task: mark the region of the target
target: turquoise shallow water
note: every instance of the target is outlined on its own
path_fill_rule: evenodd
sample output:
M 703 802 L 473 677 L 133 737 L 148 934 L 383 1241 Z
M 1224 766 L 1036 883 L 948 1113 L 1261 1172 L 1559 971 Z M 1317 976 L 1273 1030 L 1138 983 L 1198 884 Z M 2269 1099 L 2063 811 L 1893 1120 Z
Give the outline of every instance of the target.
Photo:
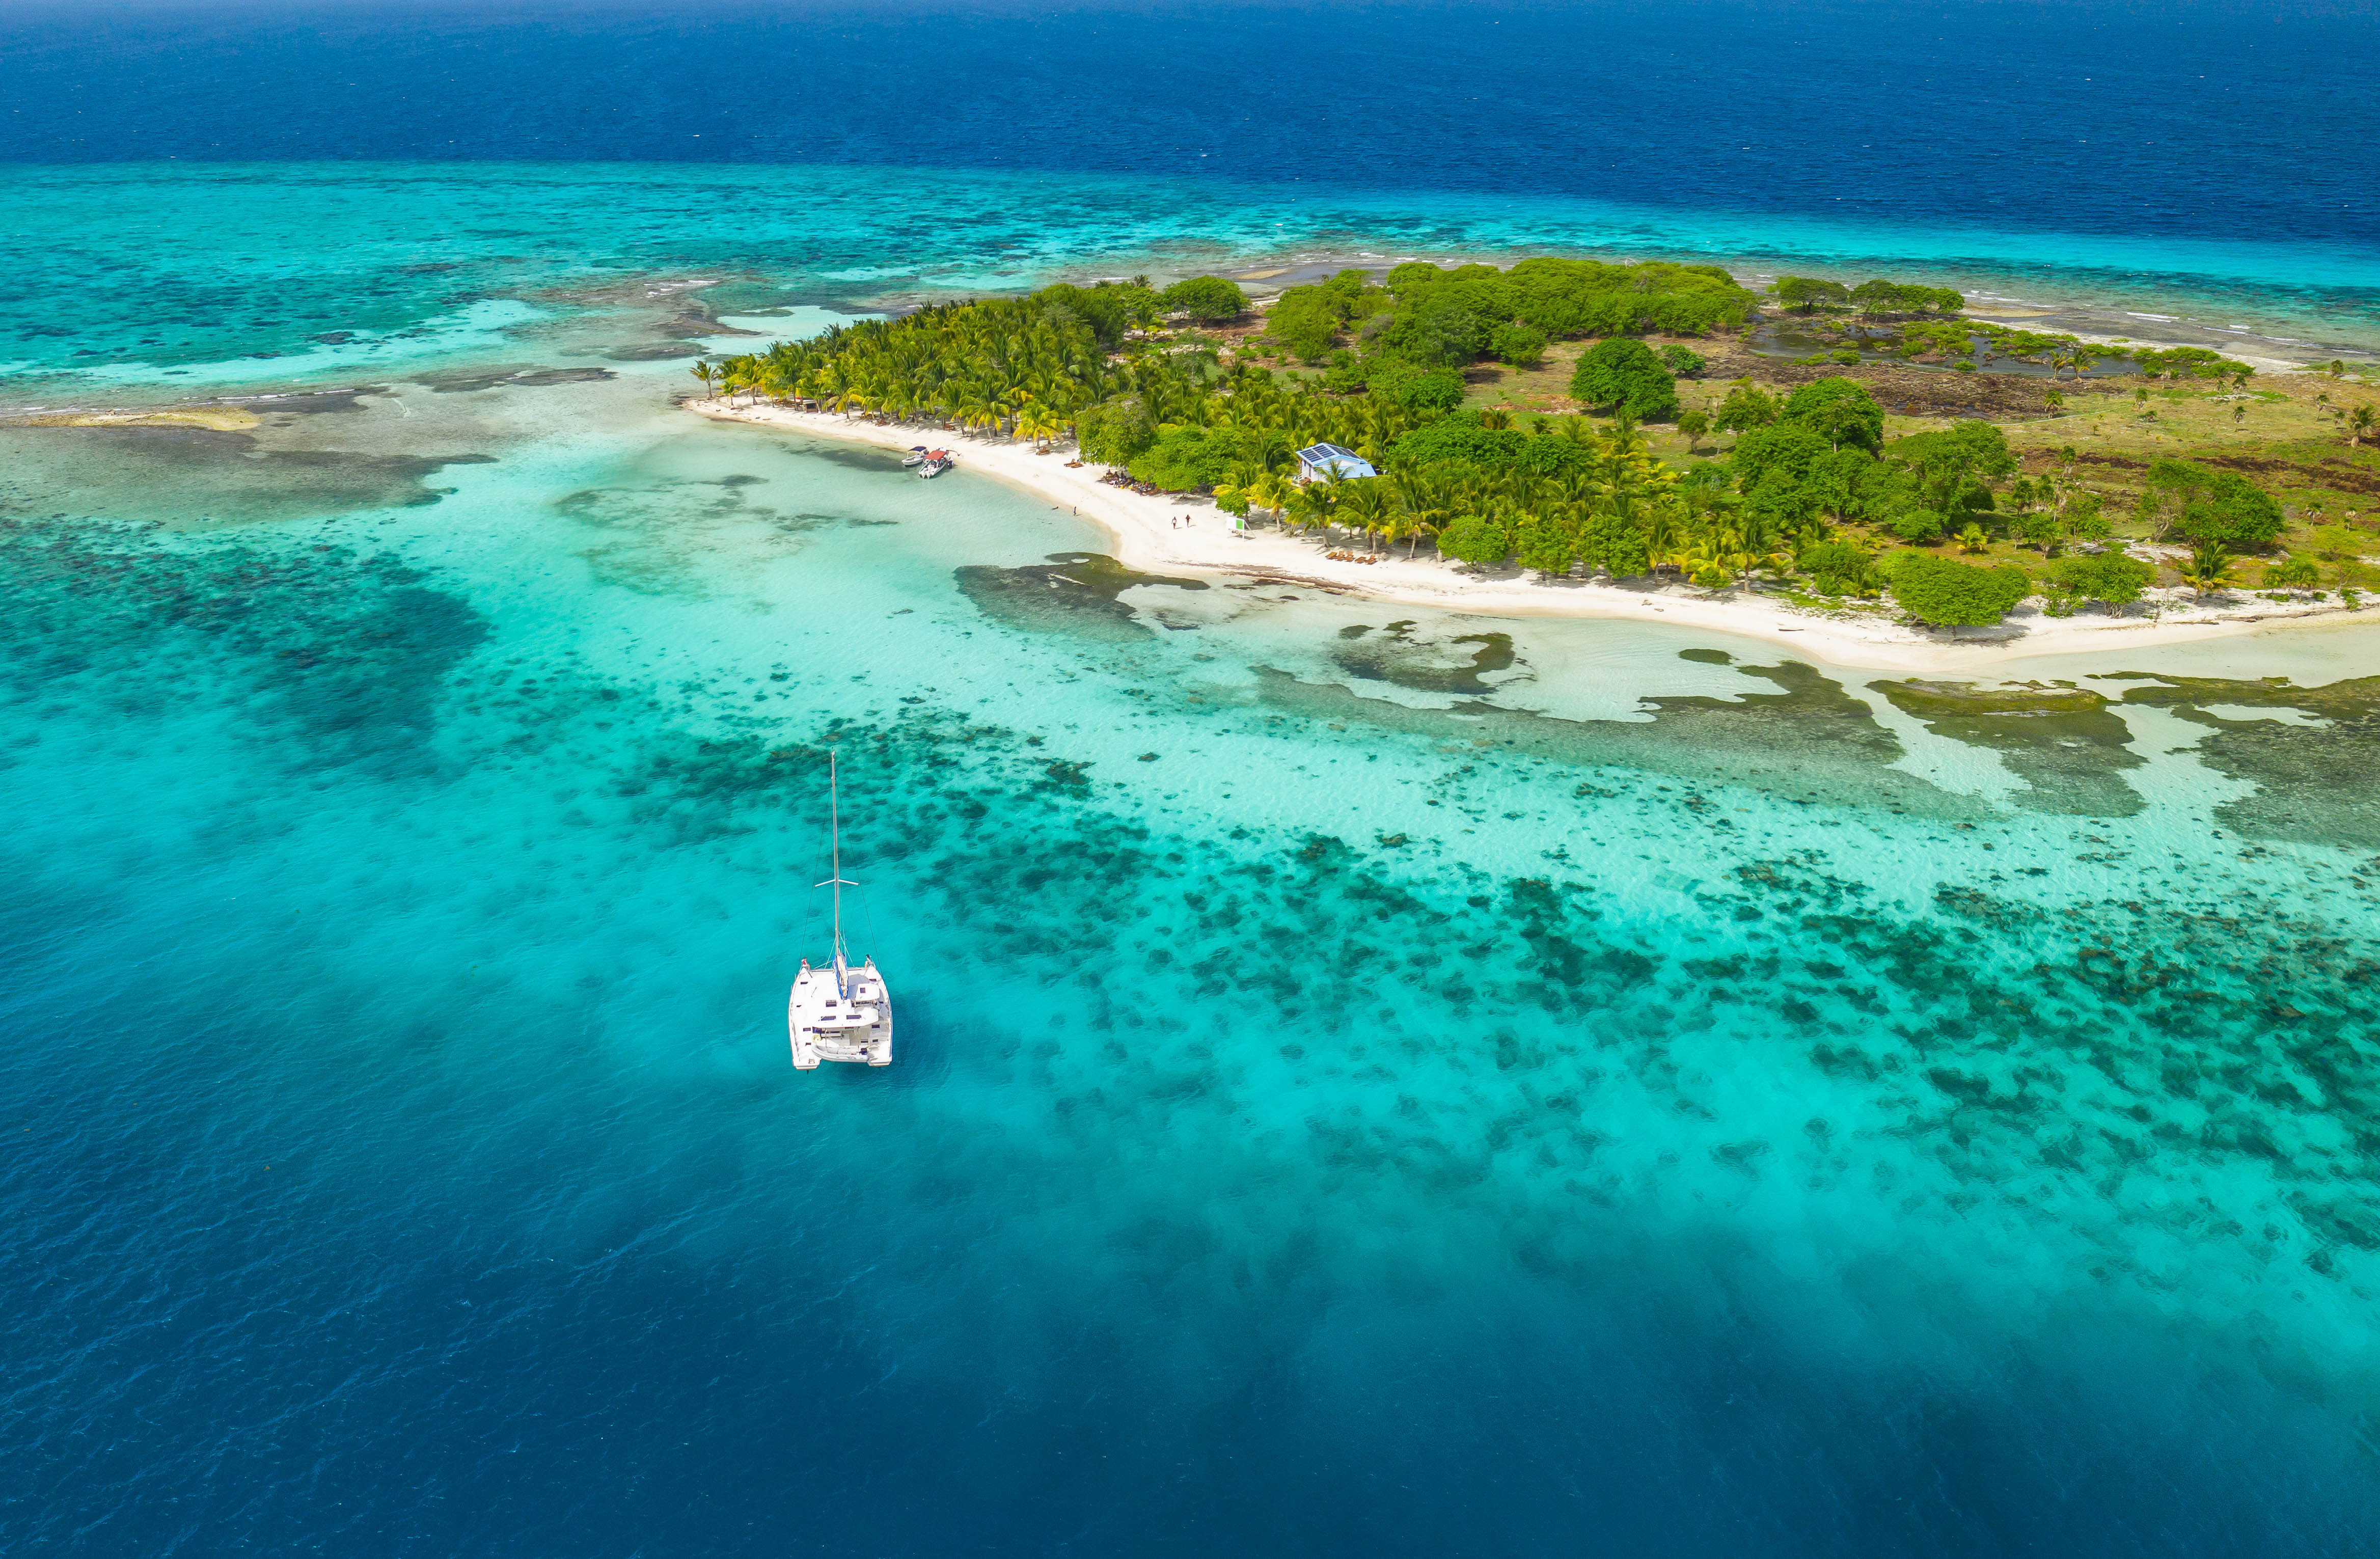
M 514 359 L 599 362 L 688 349 L 688 329 L 654 307 L 693 292 L 720 315 L 1036 285 L 1060 275 L 1193 271 L 1247 259 L 1375 255 L 1384 260 L 1554 250 L 1721 259 L 1754 275 L 1794 267 L 1927 275 L 2004 301 L 2098 310 L 2115 333 L 2153 334 L 2155 314 L 2256 333 L 2245 345 L 2284 358 L 2326 344 L 2380 349 L 2380 255 L 2349 227 L 2333 236 L 2288 239 L 2060 231 L 2054 225 L 1668 209 L 1578 197 L 1362 191 L 1249 181 L 988 170 L 638 164 L 136 164 L 78 167 L 0 166 L 0 206 L 9 213 L 20 306 L 0 323 L 0 361 L 16 402 L 81 403 L 209 387 L 253 387 Z
M 856 1551 L 1118 1549 L 1435 1553 L 1543 1547 L 1583 1527 L 1616 1552 L 2359 1552 L 2374 1518 L 2375 959 L 2368 735 L 2313 712 L 2135 701 L 2107 729 L 2005 752 L 1914 722 L 1863 686 L 1745 646 L 1628 625 L 1454 620 L 1285 587 L 1089 589 L 1077 522 L 981 479 L 917 483 L 876 453 L 682 418 L 659 362 L 608 379 L 332 397 L 244 434 L 129 448 L 70 429 L 10 434 L 6 1016 L 13 1127 L 8 1411 L 25 1496 L 4 1514 L 12 1547 L 175 1551 L 321 1542 L 480 1553 L 537 1537 L 587 1552 Z M 842 753 L 862 933 L 903 998 L 903 1059 L 890 1075 L 792 1073 L 780 1015 L 793 959 L 818 942 L 822 752 Z M 142 529 L 138 493 L 230 489 L 257 518 Z M 2301 681 L 2362 670 L 2360 639 L 2302 651 Z M 1512 664 L 1479 672 L 1468 636 L 1510 629 Z M 2234 672 L 2235 645 L 2160 668 Z
M 2129 696 L 2110 713 L 2009 731 L 1906 715 L 1870 685 L 1749 644 L 1632 625 L 1461 619 L 1281 586 L 1115 580 L 1073 518 L 965 472 L 921 484 L 870 450 L 690 420 L 667 404 L 720 316 L 791 331 L 889 286 L 1004 285 L 1053 268 L 1263 249 L 1259 204 L 1126 205 L 1115 181 L 980 177 L 922 217 L 854 173 L 353 168 L 9 171 L 34 308 L 11 315 L 12 405 L 262 395 L 255 430 L 0 428 L 0 881 L 8 1127 L 5 1546 L 12 1552 L 956 1552 L 2368 1553 L 2380 1491 L 2367 1431 L 2380 1387 L 2374 807 L 2369 706 L 2243 682 L 2277 665 L 2306 688 L 2371 673 L 2368 634 L 2020 668 Z M 889 1075 L 794 1075 L 781 1019 L 792 964 L 818 945 L 822 757 L 833 745 L 848 779 L 859 932 L 902 999 L 903 1059 Z M 1541 234 L 1435 205 L 1428 232 L 1452 248 Z M 1329 213 L 1281 247 L 1361 240 Z

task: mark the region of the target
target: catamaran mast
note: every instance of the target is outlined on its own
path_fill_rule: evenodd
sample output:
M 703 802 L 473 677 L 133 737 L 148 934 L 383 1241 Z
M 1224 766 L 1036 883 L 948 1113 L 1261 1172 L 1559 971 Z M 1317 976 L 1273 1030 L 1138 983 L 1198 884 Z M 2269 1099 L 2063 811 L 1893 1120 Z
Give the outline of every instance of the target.
M 844 960 L 844 944 L 840 924 L 840 890 L 841 884 L 839 857 L 839 786 L 835 755 L 831 749 L 830 757 L 831 837 L 831 880 L 832 883 L 833 913 L 833 950 L 839 975 Z
M 840 920 L 840 888 L 844 885 L 858 885 L 840 877 L 839 835 L 839 794 L 835 751 L 830 748 L 830 785 L 832 871 L 829 882 L 818 885 L 831 885 L 833 892 L 833 923 L 832 963 L 835 974 L 838 996 L 848 1000 L 846 951 Z

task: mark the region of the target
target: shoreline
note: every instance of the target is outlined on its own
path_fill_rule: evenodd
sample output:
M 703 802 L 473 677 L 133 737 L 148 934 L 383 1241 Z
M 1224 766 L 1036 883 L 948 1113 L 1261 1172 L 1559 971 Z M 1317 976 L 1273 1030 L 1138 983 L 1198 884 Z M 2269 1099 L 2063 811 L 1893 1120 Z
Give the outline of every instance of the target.
M 787 429 L 904 453 L 918 442 L 938 441 L 959 456 L 960 468 L 1001 480 L 1092 521 L 1112 538 L 1112 556 L 1134 571 L 1266 579 L 1383 601 L 1489 617 L 1551 616 L 1663 623 L 1760 639 L 1836 667 L 1883 672 L 1984 675 L 1998 664 L 2249 636 L 2296 626 L 2368 626 L 2380 622 L 2380 600 L 2356 611 L 2325 605 L 2289 610 L 2271 602 L 2174 619 L 2030 616 L 1986 637 L 1948 639 L 1883 620 L 1845 619 L 1805 610 L 1767 597 L 1711 596 L 1678 585 L 1634 590 L 1599 579 L 1538 583 L 1526 574 L 1487 578 L 1467 574 L 1434 556 L 1412 560 L 1389 554 L 1378 565 L 1334 561 L 1323 555 L 1334 544 L 1271 528 L 1235 532 L 1211 502 L 1180 503 L 1101 483 L 1091 466 L 1068 468 L 1062 451 L 1036 456 L 1029 444 L 1003 437 L 896 426 L 771 405 L 731 406 L 714 398 L 688 396 L 679 404 L 710 420 Z

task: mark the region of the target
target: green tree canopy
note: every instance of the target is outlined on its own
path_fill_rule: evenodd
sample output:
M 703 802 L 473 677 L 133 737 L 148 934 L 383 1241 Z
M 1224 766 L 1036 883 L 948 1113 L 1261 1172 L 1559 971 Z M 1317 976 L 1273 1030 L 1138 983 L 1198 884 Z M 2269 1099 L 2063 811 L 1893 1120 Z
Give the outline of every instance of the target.
M 1933 312 L 1954 315 L 1964 309 L 1964 298 L 1955 290 L 1897 283 L 1877 277 L 1851 289 L 1850 299 L 1865 316 Z
M 1935 465 L 1955 465 L 1994 481 L 2013 472 L 2017 463 L 2001 429 L 1987 420 L 1961 420 L 1947 430 L 1912 434 L 1893 441 L 1883 452 L 1887 457 L 1914 469 Z
M 1672 343 L 1660 347 L 1658 354 L 1665 368 L 1678 378 L 1698 378 L 1706 368 L 1706 359 L 1699 354 L 1681 345 Z
M 1998 622 L 2034 589 L 2023 570 L 2009 566 L 1986 567 L 1965 565 L 1925 552 L 1897 553 L 1887 563 L 1888 586 L 1897 604 L 1921 622 L 1938 627 L 1987 625 Z
M 1285 289 L 1267 312 L 1266 332 L 1281 342 L 1289 352 L 1305 361 L 1318 360 L 1332 347 L 1342 323 L 1333 298 L 1320 286 L 1301 286 Z
M 1220 481 L 1239 455 L 1235 441 L 1193 427 L 1168 427 L 1161 430 L 1152 443 L 1130 458 L 1128 469 L 1135 479 L 1150 482 L 1167 492 L 1194 492 Z
M 2249 365 L 2224 358 L 2211 349 L 2191 347 L 2135 349 L 2131 359 L 2142 372 L 2153 376 L 2160 374 L 2204 379 L 2246 378 L 2255 371 Z
M 1320 288 L 1333 302 L 1342 319 L 1354 319 L 1361 306 L 1370 281 L 1369 272 L 1357 268 L 1343 268 L 1326 282 L 1319 284 Z
M 1157 438 L 1157 426 L 1138 396 L 1128 396 L 1086 411 L 1077 420 L 1079 452 L 1086 460 L 1113 466 L 1126 465 L 1134 457 L 1150 446 Z
M 1463 375 L 1451 370 L 1427 370 L 1395 359 L 1381 359 L 1365 365 L 1367 386 L 1372 395 L 1417 411 L 1450 412 L 1459 407 L 1466 392 Z
M 1569 387 L 1572 397 L 1587 406 L 1616 408 L 1641 420 L 1657 420 L 1673 417 L 1679 409 L 1674 378 L 1643 342 L 1627 337 L 1612 337 L 1600 342 L 1581 356 Z
M 1949 430 L 1909 435 L 1887 445 L 1883 455 L 1908 473 L 1918 499 L 1926 507 L 1940 511 L 1953 526 L 1967 524 L 1969 516 L 1995 507 L 1990 484 L 2014 471 L 2018 463 L 2001 430 L 1988 421 L 1973 420 L 1958 422 Z
M 2070 556 L 2058 562 L 2055 577 L 2059 584 L 2075 595 L 2111 606 L 2121 606 L 2138 601 L 2145 588 L 2155 579 L 2155 568 L 2117 551 Z
M 1517 471 L 1545 477 L 1586 469 L 1593 459 L 1589 446 L 1571 439 L 1532 434 L 1511 427 L 1487 428 L 1476 411 L 1462 411 L 1436 420 L 1402 436 L 1387 452 L 1390 465 L 1412 468 L 1456 461 L 1486 472 Z
M 1847 302 L 1851 294 L 1842 284 L 1822 279 L 1787 275 L 1779 277 L 1771 289 L 1781 303 L 1806 312 L 1823 305 L 1835 305 Z
M 1885 520 L 1886 528 L 1900 540 L 1914 545 L 1929 543 L 1939 540 L 1946 529 L 1946 518 L 1940 511 L 1921 506 L 1911 506 L 1892 510 Z
M 1741 484 L 1748 492 L 1774 470 L 1782 472 L 1797 484 L 1806 482 L 1835 450 L 1828 439 L 1815 429 L 1797 421 L 1783 421 L 1753 428 L 1741 436 L 1728 458 Z
M 1567 574 L 1581 556 L 1579 528 L 1566 507 L 1537 505 L 1524 517 L 1517 533 L 1517 561 L 1524 567 L 1556 577 Z
M 1138 284 L 1102 282 L 1087 288 L 1059 283 L 1035 292 L 1032 301 L 1041 306 L 1041 314 L 1062 326 L 1069 322 L 1078 322 L 1088 328 L 1101 345 L 1112 349 L 1129 330 L 1152 323 L 1159 313 L 1158 294 Z
M 1491 326 L 1488 319 L 1467 308 L 1452 296 L 1428 298 L 1410 311 L 1402 311 L 1387 334 L 1388 344 L 1398 353 L 1422 367 L 1457 368 L 1474 361 L 1489 345 Z
M 1387 288 L 1396 298 L 1401 316 L 1432 302 L 1458 307 L 1491 323 L 1521 322 L 1553 336 L 1625 335 L 1650 329 L 1698 335 L 1718 326 L 1740 324 L 1750 317 L 1758 300 L 1720 267 L 1653 261 L 1630 265 L 1543 257 L 1520 262 L 1506 272 L 1482 263 L 1444 269 L 1420 261 L 1398 266 L 1388 274 Z
M 1779 403 L 1755 385 L 1741 384 L 1731 387 L 1714 420 L 1714 426 L 1741 432 L 1779 420 Z
M 1779 534 L 1793 536 L 1812 530 L 1822 505 L 1812 485 L 1781 465 L 1770 467 L 1744 487 L 1742 513 Z
M 1481 514 L 1467 514 L 1452 521 L 1438 537 L 1439 554 L 1469 565 L 1490 565 L 1500 562 L 1513 552 L 1516 540 L 1500 518 Z
M 1785 400 L 1781 414 L 1785 420 L 1803 424 L 1829 440 L 1836 448 L 1851 445 L 1873 451 L 1881 447 L 1884 412 L 1867 389 L 1853 380 L 1831 375 L 1795 389 Z
M 1208 275 L 1190 278 L 1172 284 L 1157 296 L 1160 307 L 1169 312 L 1183 312 L 1196 322 L 1208 323 L 1234 319 L 1246 311 L 1247 298 L 1239 286 L 1229 279 Z
M 2160 457 L 2151 462 L 2147 476 L 2148 489 L 2178 495 L 2182 506 L 2173 529 L 2191 542 L 2264 548 L 2275 542 L 2285 525 L 2285 518 L 2277 502 L 2234 471 L 2216 470 L 2188 461 Z
M 1548 343 L 1546 334 L 1533 325 L 1516 323 L 1496 326 L 1490 335 L 1489 349 L 1494 358 L 1515 366 L 1534 366 L 1543 360 Z
M 1821 592 L 1829 595 L 1873 594 L 1883 580 L 1873 557 L 1864 547 L 1836 538 L 1805 545 L 1797 557 L 1797 566 L 1812 577 Z
M 1849 446 L 1836 450 L 1812 467 L 1804 480 L 1814 496 L 1826 511 L 1839 520 L 1871 518 L 1890 509 L 1897 490 L 1892 471 L 1863 448 Z
M 1579 535 L 1579 556 L 1591 567 L 1603 569 L 1616 579 L 1641 577 L 1651 573 L 1651 548 L 1645 522 L 1640 517 L 1620 513 L 1613 506 L 1599 505 L 1589 510 Z

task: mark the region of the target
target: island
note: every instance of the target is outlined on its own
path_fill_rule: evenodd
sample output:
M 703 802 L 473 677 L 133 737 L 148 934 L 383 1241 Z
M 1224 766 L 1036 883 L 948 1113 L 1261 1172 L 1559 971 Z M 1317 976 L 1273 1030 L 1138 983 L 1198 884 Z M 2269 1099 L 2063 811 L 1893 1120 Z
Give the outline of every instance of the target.
M 1650 616 L 1795 641 L 1824 659 L 1934 669 L 1986 657 L 2242 632 L 2278 619 L 2348 618 L 2379 604 L 2380 461 L 2372 378 L 2342 362 L 2259 368 L 2209 348 L 2089 337 L 1975 316 L 1958 292 L 1916 282 L 1784 276 L 1757 292 L 1718 265 L 1536 257 L 1514 262 L 1344 267 L 1257 299 L 1228 275 L 1050 285 L 1028 295 L 937 303 L 694 367 L 706 416 L 792 424 L 896 447 L 936 442 L 1107 527 L 1130 565 L 1277 576 L 1474 611 Z

